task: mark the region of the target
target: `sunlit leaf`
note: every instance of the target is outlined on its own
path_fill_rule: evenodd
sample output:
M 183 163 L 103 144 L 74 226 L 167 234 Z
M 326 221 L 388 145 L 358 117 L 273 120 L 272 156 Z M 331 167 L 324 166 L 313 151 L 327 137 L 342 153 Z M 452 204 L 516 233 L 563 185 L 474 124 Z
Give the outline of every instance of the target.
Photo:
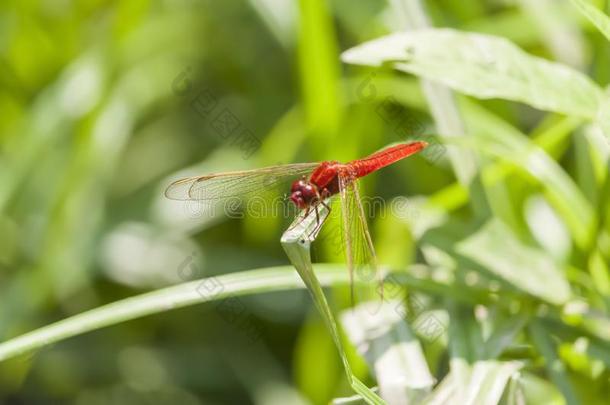
M 365 358 L 376 375 L 381 396 L 390 404 L 407 403 L 418 403 L 434 384 L 434 379 L 431 374 L 419 342 L 402 316 L 402 303 L 396 299 L 382 302 L 370 302 L 362 304 L 354 309 L 343 312 L 342 317 L 342 322 L 349 337 L 359 351 Z
M 343 53 L 343 60 L 348 63 L 376 66 L 388 63 L 400 70 L 442 83 L 456 90 L 478 98 L 503 98 L 528 104 L 538 109 L 595 118 L 603 94 L 601 89 L 585 75 L 566 66 L 529 55 L 505 39 L 486 35 L 462 32 L 450 29 L 429 29 L 419 31 L 390 35 L 362 44 Z
M 557 215 L 546 201 L 539 196 L 535 195 L 528 199 L 524 208 L 524 215 L 529 227 L 530 231 L 540 245 L 559 262 L 565 262 L 569 255 L 571 246 L 570 235 L 566 227 L 560 220 Z
M 491 220 L 476 233 L 467 239 L 459 243 L 456 248 L 458 252 L 480 264 L 491 272 L 526 292 L 554 304 L 563 304 L 571 297 L 570 287 L 561 271 L 549 257 L 542 251 L 524 244 L 515 237 L 507 227 L 497 220 Z
M 523 365 L 519 362 L 506 362 L 484 361 L 474 363 L 466 391 L 464 403 L 469 404 L 497 404 L 500 400 L 511 378 Z
M 565 400 L 562 396 L 560 391 L 552 384 L 542 378 L 530 373 L 524 372 L 519 379 L 519 383 L 523 391 L 527 404 L 531 404 L 544 403 L 550 405 L 565 405 Z
M 459 385 L 453 372 L 447 375 L 439 385 L 423 403 L 426 405 L 447 405 L 456 403 L 472 405 L 479 404 L 493 405 L 499 403 L 512 378 L 522 366 L 522 363 L 516 362 L 478 361 L 472 366 L 467 378 L 463 383 L 465 385 Z M 457 397 L 458 391 L 463 393 L 461 397 Z
M 572 238 L 577 245 L 583 249 L 587 249 L 593 240 L 595 228 L 596 216 L 592 206 L 574 182 L 561 166 L 517 129 L 483 108 L 473 103 L 464 103 L 464 107 L 472 119 L 469 123 L 476 140 L 469 145 L 503 161 L 511 163 L 515 168 L 536 178 L 545 191 L 545 196 L 570 230 Z M 502 172 L 492 168 L 484 170 L 484 178 L 493 183 Z M 564 134 L 569 133 L 570 126 Z

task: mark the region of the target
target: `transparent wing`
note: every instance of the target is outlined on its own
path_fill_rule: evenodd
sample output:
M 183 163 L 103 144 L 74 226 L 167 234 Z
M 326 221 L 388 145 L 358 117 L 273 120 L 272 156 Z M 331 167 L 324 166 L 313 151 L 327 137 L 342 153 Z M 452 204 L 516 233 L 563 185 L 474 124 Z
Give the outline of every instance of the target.
M 273 166 L 251 170 L 235 171 L 184 178 L 173 183 L 165 190 L 165 196 L 170 199 L 179 200 L 217 201 L 229 198 L 244 196 L 252 193 L 264 191 L 284 183 L 291 178 L 309 174 L 319 163 L 301 163 Z
M 359 194 L 358 183 L 355 177 L 348 173 L 339 173 L 339 185 L 343 225 L 343 233 L 346 257 L 350 278 L 352 301 L 354 303 L 354 279 L 360 284 L 364 283 L 370 286 L 378 274 L 376 256 L 374 248 L 367 223 L 363 205 Z

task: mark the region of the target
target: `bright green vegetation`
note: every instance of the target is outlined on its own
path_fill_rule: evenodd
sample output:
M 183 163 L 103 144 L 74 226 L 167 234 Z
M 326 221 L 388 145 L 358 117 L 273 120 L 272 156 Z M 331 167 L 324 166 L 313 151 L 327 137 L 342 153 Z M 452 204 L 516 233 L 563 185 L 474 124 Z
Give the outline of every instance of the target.
M 10 0 L 0 7 L 0 403 L 159 404 L 249 403 L 262 404 L 346 403 L 605 404 L 610 396 L 610 2 L 599 0 L 429 0 L 333 0 L 137 1 L 25 2 Z M 328 303 L 309 271 L 303 283 L 283 252 L 279 239 L 295 214 L 279 216 L 255 206 L 230 218 L 201 205 L 170 202 L 162 194 L 169 181 L 182 176 L 295 162 L 354 159 L 391 143 L 424 137 L 433 145 L 426 151 L 363 179 L 360 190 L 374 204 L 368 219 L 379 261 L 386 272 L 383 308 L 359 302 L 353 312 L 341 244 L 339 215 L 331 216 L 312 248 L 314 269 Z

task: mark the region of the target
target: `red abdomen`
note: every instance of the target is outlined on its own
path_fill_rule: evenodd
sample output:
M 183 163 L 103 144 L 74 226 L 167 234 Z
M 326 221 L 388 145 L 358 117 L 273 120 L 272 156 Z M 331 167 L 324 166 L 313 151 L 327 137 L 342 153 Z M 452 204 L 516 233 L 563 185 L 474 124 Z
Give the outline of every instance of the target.
M 346 163 L 354 169 L 356 177 L 362 177 L 384 167 L 418 152 L 427 146 L 427 142 L 420 141 L 409 143 L 395 145 L 375 153 L 365 158 Z

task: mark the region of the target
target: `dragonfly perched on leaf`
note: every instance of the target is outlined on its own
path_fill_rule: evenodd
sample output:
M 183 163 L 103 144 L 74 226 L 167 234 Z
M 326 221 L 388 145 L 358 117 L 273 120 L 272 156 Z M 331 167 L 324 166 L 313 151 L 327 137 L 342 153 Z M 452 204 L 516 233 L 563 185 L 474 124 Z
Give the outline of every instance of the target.
M 346 258 L 352 287 L 354 274 L 377 274 L 376 255 L 368 227 L 358 187 L 358 179 L 420 151 L 427 146 L 427 142 L 417 141 L 397 144 L 374 153 L 364 158 L 345 163 L 334 161 L 327 161 L 319 163 L 301 163 L 280 165 L 250 170 L 225 172 L 185 178 L 172 183 L 165 191 L 165 196 L 170 199 L 204 201 L 215 203 L 225 201 L 230 198 L 246 196 L 261 192 L 295 178 L 290 189 L 290 200 L 300 209 L 305 211 L 303 218 L 316 214 L 317 222 L 316 230 L 319 230 L 327 216 L 320 220 L 318 216 L 318 209 L 322 205 L 330 211 L 327 201 L 331 196 L 340 195 L 342 218 L 342 231 Z

